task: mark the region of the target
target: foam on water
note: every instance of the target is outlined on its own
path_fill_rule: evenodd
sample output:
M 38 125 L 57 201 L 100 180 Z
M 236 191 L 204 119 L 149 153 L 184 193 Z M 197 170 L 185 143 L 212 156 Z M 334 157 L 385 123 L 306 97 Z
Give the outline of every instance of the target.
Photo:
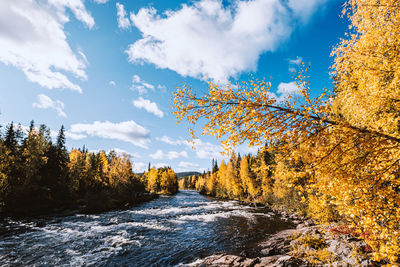
M 39 224 L 37 220 L 15 221 L 9 220 L 0 225 L 5 231 L 0 237 L 0 266 L 18 265 L 63 266 L 172 266 L 187 263 L 179 266 L 195 266 L 199 261 L 198 259 L 217 252 L 226 252 L 239 250 L 247 246 L 251 246 L 264 235 L 276 231 L 268 225 L 280 226 L 285 221 L 277 221 L 275 214 L 263 208 L 257 208 L 244 205 L 236 201 L 223 201 L 210 199 L 191 191 L 185 191 L 173 196 L 166 196 L 126 210 L 112 211 L 100 214 L 90 215 L 79 214 L 65 217 L 50 217 L 41 219 Z

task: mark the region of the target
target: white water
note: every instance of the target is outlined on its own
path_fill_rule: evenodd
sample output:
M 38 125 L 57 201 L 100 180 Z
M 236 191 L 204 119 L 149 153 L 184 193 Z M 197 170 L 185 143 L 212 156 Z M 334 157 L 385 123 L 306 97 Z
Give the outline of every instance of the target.
M 66 217 L 48 217 L 39 219 L 45 226 L 36 227 L 38 219 L 32 220 L 17 221 L 7 220 L 0 224 L 0 266 L 160 266 L 172 266 L 196 261 L 200 258 L 219 252 L 228 252 L 237 253 L 244 249 L 256 248 L 257 243 L 267 235 L 290 226 L 287 222 L 283 221 L 265 208 L 256 208 L 241 204 L 235 201 L 221 201 L 204 197 L 193 191 L 183 191 L 174 196 L 161 198 L 132 208 L 128 210 L 114 211 L 93 215 L 84 215 L 80 214 Z

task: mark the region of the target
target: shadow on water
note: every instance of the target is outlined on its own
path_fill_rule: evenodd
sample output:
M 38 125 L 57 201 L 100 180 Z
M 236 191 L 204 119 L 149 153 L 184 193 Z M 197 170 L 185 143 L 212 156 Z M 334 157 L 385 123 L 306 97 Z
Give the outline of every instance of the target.
M 290 222 L 282 220 L 268 209 L 263 207 L 251 207 L 235 201 L 223 201 L 210 198 L 200 195 L 195 191 L 180 191 L 176 196 L 163 196 L 157 199 L 132 208 L 128 210 L 114 211 L 93 215 L 78 215 L 63 217 L 50 217 L 42 224 L 32 221 L 13 221 L 9 220 L 0 224 L 0 265 L 12 266 L 25 265 L 46 266 L 50 265 L 65 266 L 172 266 L 188 262 L 220 252 L 239 254 L 243 250 L 256 252 L 257 244 L 267 236 L 280 230 L 293 227 Z

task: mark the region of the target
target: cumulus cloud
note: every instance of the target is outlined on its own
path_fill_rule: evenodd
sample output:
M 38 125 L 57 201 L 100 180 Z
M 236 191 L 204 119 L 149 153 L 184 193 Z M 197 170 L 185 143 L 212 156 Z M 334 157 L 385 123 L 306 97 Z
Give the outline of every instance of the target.
M 136 91 L 140 94 L 144 94 L 148 92 L 149 89 L 152 90 L 156 89 L 155 88 L 153 85 L 146 82 L 141 79 L 140 76 L 136 75 L 133 75 L 132 80 L 131 90 Z
M 328 0 L 289 0 L 288 3 L 289 8 L 292 10 L 293 14 L 297 17 L 304 23 L 305 23 L 309 20 L 313 13 L 315 13 L 318 8 L 318 7 L 322 6 L 328 2 Z
M 87 138 L 87 136 L 83 134 L 79 134 L 73 133 L 69 131 L 66 131 L 65 134 L 66 138 L 69 139 L 75 140 L 79 140 Z
M 115 86 L 116 84 L 116 82 L 112 80 L 109 82 L 110 87 L 111 86 Z
M 99 4 L 103 4 L 108 2 L 108 0 L 95 0 L 93 1 Z
M 222 159 L 224 158 L 221 153 L 223 149 L 220 145 L 216 145 L 209 142 L 205 142 L 199 139 L 195 139 L 193 143 L 191 142 L 185 141 L 185 145 L 191 148 L 194 148 L 197 157 L 201 159 L 213 159 L 211 158 L 218 159 Z
M 65 21 L 68 21 L 69 19 L 66 14 L 66 8 L 68 8 L 72 11 L 76 18 L 85 24 L 90 28 L 94 27 L 95 22 L 93 18 L 87 11 L 84 5 L 82 0 L 71 0 L 67 1 L 63 0 L 48 0 L 48 3 L 54 6 Z
M 140 109 L 144 109 L 148 112 L 153 114 L 161 118 L 163 118 L 164 114 L 159 108 L 157 104 L 157 103 L 149 101 L 151 100 L 144 99 L 141 97 L 140 97 L 136 100 L 135 100 L 132 102 L 134 106 Z
M 134 172 L 142 172 L 147 171 L 148 167 L 148 164 L 143 162 L 135 162 L 135 161 L 132 163 Z
M 19 69 L 24 73 L 28 80 L 49 89 L 58 88 L 66 88 L 80 92 L 82 91 L 79 85 L 71 81 L 67 74 L 71 74 L 76 77 L 82 80 L 86 80 L 87 76 L 85 70 L 87 62 L 85 57 L 82 51 L 73 52 L 67 41 L 67 37 L 64 31 L 64 25 L 69 19 L 67 10 L 71 11 L 75 17 L 90 29 L 95 25 L 93 17 L 87 11 L 82 0 L 71 0 L 67 1 L 61 0 L 33 0 L 29 1 L 23 0 L 1 0 L 0 5 L 0 61 L 7 65 L 13 66 Z
M 142 126 L 131 120 L 132 121 L 127 121 L 118 123 L 114 123 L 107 121 L 104 122 L 96 121 L 90 124 L 73 124 L 70 128 L 70 132 L 75 133 L 86 134 L 90 136 L 100 137 L 101 138 L 118 140 L 130 143 L 143 148 L 147 148 L 147 144 L 149 143 L 149 131 Z
M 277 93 L 280 94 L 278 101 L 284 100 L 285 99 L 289 96 L 295 96 L 300 94 L 300 89 L 296 83 L 296 82 L 283 83 L 283 82 L 279 84 L 278 87 Z
M 154 154 L 150 154 L 149 156 L 154 159 L 160 160 L 161 159 L 168 159 L 170 160 L 184 157 L 185 158 L 189 157 L 188 156 L 186 151 L 176 152 L 178 151 L 170 151 L 166 153 L 165 153 L 161 150 L 157 150 Z
M 108 153 L 112 151 L 116 152 L 119 155 L 125 156 L 129 158 L 140 158 L 140 155 L 138 153 L 134 152 L 135 153 L 129 152 L 128 151 L 118 148 L 113 148 L 108 151 Z
M 167 144 L 176 146 L 177 145 L 183 145 L 189 148 L 194 149 L 195 152 L 197 157 L 201 159 L 209 159 L 213 158 L 218 159 L 222 159 L 224 158 L 221 153 L 223 149 L 220 145 L 216 145 L 209 142 L 205 142 L 199 139 L 195 139 L 193 142 L 185 140 L 179 139 L 173 139 L 167 136 L 163 136 L 161 137 L 157 137 L 156 140 L 163 142 Z
M 161 137 L 157 137 L 156 140 L 163 142 L 170 145 L 183 145 L 187 143 L 185 140 L 175 140 L 167 136 L 163 136 Z
M 52 109 L 56 111 L 59 117 L 60 116 L 66 118 L 67 116 L 65 112 L 64 111 L 64 104 L 62 101 L 58 100 L 53 100 L 49 97 L 48 96 L 43 94 L 39 94 L 37 97 L 37 102 L 35 102 L 31 105 L 34 107 L 42 109 Z
M 130 45 L 126 51 L 130 62 L 135 63 L 151 63 L 160 68 L 172 70 L 183 76 L 189 76 L 197 78 L 207 78 L 226 83 L 229 77 L 233 77 L 244 71 L 256 71 L 258 58 L 264 52 L 273 51 L 284 41 L 288 39 L 294 28 L 305 18 L 309 18 L 324 1 L 312 0 L 302 8 L 293 1 L 289 4 L 282 0 L 256 0 L 250 1 L 236 0 L 228 7 L 224 7 L 221 0 L 200 0 L 191 5 L 183 4 L 179 10 L 169 10 L 160 16 L 154 8 L 142 8 L 136 14 L 130 13 L 131 23 L 142 32 L 142 38 Z M 301 0 L 302 3 L 309 0 Z
M 212 158 L 222 160 L 222 159 L 228 159 L 222 155 L 223 149 L 221 145 L 213 144 L 209 142 L 205 142 L 199 139 L 196 139 L 192 142 L 186 140 L 178 139 L 174 139 L 170 137 L 166 136 L 156 137 L 156 140 L 167 144 L 176 146 L 179 145 L 183 145 L 189 148 L 194 149 L 197 157 L 201 159 L 210 159 Z M 249 147 L 247 142 L 235 148 L 236 152 L 240 152 L 242 154 L 246 154 L 250 153 L 255 154 L 259 147 L 254 147 L 256 146 Z
M 190 162 L 181 161 L 178 166 L 180 167 L 187 168 L 198 168 L 199 166 L 199 164 L 197 164 Z
M 116 3 L 117 10 L 117 14 L 118 26 L 120 29 L 128 29 L 131 25 L 130 21 L 125 10 L 124 5 L 120 4 L 121 3 Z

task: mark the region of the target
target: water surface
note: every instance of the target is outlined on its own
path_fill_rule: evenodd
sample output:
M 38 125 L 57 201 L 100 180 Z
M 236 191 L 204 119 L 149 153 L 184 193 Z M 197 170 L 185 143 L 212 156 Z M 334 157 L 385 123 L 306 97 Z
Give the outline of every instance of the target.
M 244 250 L 254 250 L 259 242 L 268 235 L 282 229 L 291 227 L 290 223 L 283 220 L 267 209 L 262 207 L 251 207 L 235 201 L 222 201 L 200 195 L 195 191 L 181 191 L 174 196 L 163 196 L 158 199 L 127 209 L 92 215 L 79 214 L 65 217 L 50 217 L 20 221 L 6 220 L 0 223 L 0 266 L 72 266 L 174 266 L 185 263 L 189 263 L 201 258 L 220 252 L 231 253 L 239 253 Z

